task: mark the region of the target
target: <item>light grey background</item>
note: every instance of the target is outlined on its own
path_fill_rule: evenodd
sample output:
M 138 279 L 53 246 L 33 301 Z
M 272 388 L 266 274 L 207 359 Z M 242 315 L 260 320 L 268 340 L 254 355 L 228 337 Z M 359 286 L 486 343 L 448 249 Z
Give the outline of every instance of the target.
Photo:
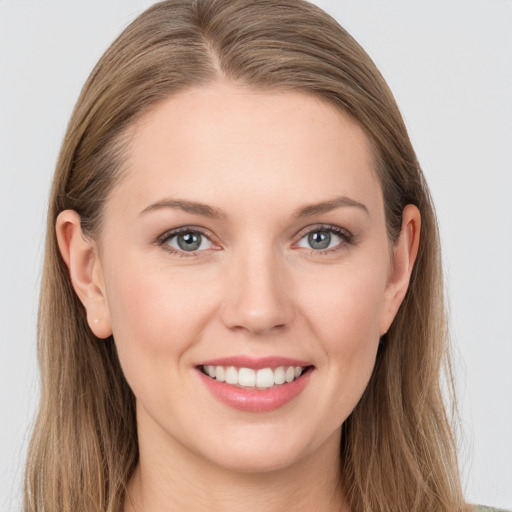
M 370 53 L 388 81 L 397 98 L 437 204 L 442 233 L 454 339 L 464 433 L 460 451 L 467 497 L 470 501 L 512 508 L 512 172 L 510 162 L 512 139 L 512 4 L 511 0 L 434 0 L 427 2 L 408 0 L 317 0 L 318 4 L 337 18 Z M 0 0 L 0 469 L 0 510 L 14 511 L 19 509 L 21 478 L 29 426 L 36 405 L 38 389 L 35 355 L 35 331 L 38 285 L 43 245 L 45 206 L 51 175 L 68 118 L 83 82 L 105 48 L 129 21 L 152 2 L 141 0 L 90 0 L 86 2 L 63 0 Z

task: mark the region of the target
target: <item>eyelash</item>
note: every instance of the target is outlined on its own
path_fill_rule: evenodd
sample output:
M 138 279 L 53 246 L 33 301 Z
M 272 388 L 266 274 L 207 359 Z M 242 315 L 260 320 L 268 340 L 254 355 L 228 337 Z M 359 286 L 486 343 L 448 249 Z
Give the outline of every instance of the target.
M 204 251 L 187 251 L 176 249 L 167 244 L 174 238 L 184 233 L 189 233 L 198 234 L 204 237 L 213 244 L 216 245 L 212 240 L 212 235 L 200 228 L 192 226 L 185 226 L 165 232 L 157 239 L 157 244 L 169 252 L 180 257 L 197 257 L 199 253 Z
M 297 234 L 298 240 L 294 245 L 298 243 L 304 238 L 309 235 L 316 232 L 327 232 L 337 236 L 342 240 L 336 246 L 324 249 L 302 248 L 308 250 L 311 254 L 318 255 L 336 252 L 343 249 L 347 245 L 354 245 L 354 238 L 353 234 L 346 230 L 337 226 L 321 224 L 320 225 L 310 226 L 306 228 Z M 165 232 L 157 238 L 158 245 L 173 254 L 183 257 L 197 257 L 199 252 L 200 253 L 206 250 L 196 251 L 185 251 L 174 248 L 168 245 L 169 241 L 181 234 L 186 233 L 191 233 L 198 234 L 206 238 L 211 243 L 215 245 L 212 235 L 200 228 L 192 226 L 185 226 Z
M 354 235 L 345 229 L 337 226 L 331 225 L 321 224 L 314 226 L 310 226 L 301 231 L 297 236 L 299 240 L 296 244 L 309 235 L 316 232 L 325 232 L 333 234 L 339 237 L 341 240 L 336 246 L 324 249 L 304 248 L 314 255 L 333 253 L 344 249 L 348 245 L 354 245 Z

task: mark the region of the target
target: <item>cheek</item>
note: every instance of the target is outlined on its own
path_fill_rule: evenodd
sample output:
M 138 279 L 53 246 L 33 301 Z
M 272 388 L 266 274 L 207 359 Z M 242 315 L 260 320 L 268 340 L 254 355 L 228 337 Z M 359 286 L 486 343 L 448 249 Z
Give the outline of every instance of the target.
M 309 292 L 303 294 L 302 314 L 307 320 L 321 351 L 321 362 L 327 370 L 329 392 L 325 396 L 326 403 L 322 406 L 331 408 L 336 415 L 335 422 L 343 421 L 354 408 L 365 389 L 373 371 L 379 343 L 379 320 L 385 301 L 386 268 L 384 265 L 371 267 L 364 265 L 330 271 L 330 279 L 312 279 L 308 285 Z M 332 400 L 330 406 L 327 400 Z
M 374 267 L 364 265 L 348 266 L 343 268 L 327 270 L 328 276 L 312 276 L 302 292 L 302 313 L 309 321 L 318 333 L 318 338 L 329 344 L 328 351 L 349 350 L 358 351 L 368 342 L 379 338 L 379 321 L 385 302 L 385 285 L 386 268 L 382 265 Z
M 160 370 L 165 374 L 179 375 L 181 359 L 190 347 L 198 340 L 214 309 L 214 301 L 215 289 L 204 286 L 206 276 L 202 276 L 200 272 L 187 272 L 166 268 L 151 268 L 140 259 L 134 258 L 131 261 L 126 257 L 121 263 L 115 266 L 107 276 L 107 293 L 112 323 L 112 329 L 122 367 L 128 380 L 132 386 L 151 386 L 151 375 L 156 376 Z
M 133 261 L 125 261 L 111 272 L 107 279 L 109 285 L 107 290 L 109 306 L 115 331 L 127 335 L 131 332 L 163 332 L 164 336 L 152 341 L 166 345 L 170 337 L 180 338 L 174 335 L 185 329 L 192 329 L 198 325 L 212 303 L 210 288 L 203 286 L 207 277 L 196 271 L 185 272 L 163 266 L 158 267 L 147 265 L 143 258 L 133 258 Z

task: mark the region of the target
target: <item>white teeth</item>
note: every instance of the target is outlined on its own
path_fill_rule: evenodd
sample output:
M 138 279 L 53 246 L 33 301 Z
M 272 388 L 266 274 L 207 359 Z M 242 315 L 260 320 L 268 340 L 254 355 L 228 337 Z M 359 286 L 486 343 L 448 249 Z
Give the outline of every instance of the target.
M 269 368 L 265 368 L 257 371 L 256 378 L 256 386 L 260 388 L 271 388 L 274 384 L 274 372 Z
M 225 379 L 226 383 L 231 384 L 238 384 L 238 372 L 236 368 L 234 367 L 228 367 L 226 370 Z
M 220 366 L 216 366 L 216 380 L 223 382 L 225 381 L 225 372 L 224 367 Z
M 255 370 L 248 368 L 240 368 L 238 375 L 238 384 L 241 386 L 250 387 L 254 387 L 256 384 L 256 374 Z
M 281 366 L 274 369 L 270 368 L 265 368 L 257 370 L 244 367 L 239 368 L 232 366 L 225 367 L 219 366 L 205 365 L 203 368 L 204 373 L 220 382 L 226 382 L 227 384 L 249 388 L 268 389 L 278 385 L 291 382 L 300 377 L 306 367 L 294 366 L 285 367 Z
M 274 372 L 274 381 L 276 385 L 284 384 L 285 380 L 285 372 L 284 367 L 278 367 Z

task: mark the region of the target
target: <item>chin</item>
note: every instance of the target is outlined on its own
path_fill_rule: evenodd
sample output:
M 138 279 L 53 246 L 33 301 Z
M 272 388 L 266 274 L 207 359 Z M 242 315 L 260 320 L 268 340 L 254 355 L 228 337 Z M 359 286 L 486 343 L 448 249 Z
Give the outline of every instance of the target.
M 230 453 L 224 453 L 222 457 L 212 461 L 218 466 L 233 472 L 247 474 L 263 474 L 278 471 L 289 468 L 296 464 L 300 459 L 297 453 L 288 452 L 270 453 L 267 449 L 265 452 L 251 453 L 253 451 L 246 449 Z
M 209 444 L 208 453 L 203 452 L 202 456 L 206 456 L 213 463 L 230 471 L 241 473 L 265 473 L 277 471 L 289 468 L 299 463 L 318 447 L 307 440 L 297 432 L 291 435 L 281 426 L 275 433 L 270 429 L 265 429 L 252 435 L 240 433 L 240 436 L 226 434 L 225 441 L 215 447 L 215 443 Z

